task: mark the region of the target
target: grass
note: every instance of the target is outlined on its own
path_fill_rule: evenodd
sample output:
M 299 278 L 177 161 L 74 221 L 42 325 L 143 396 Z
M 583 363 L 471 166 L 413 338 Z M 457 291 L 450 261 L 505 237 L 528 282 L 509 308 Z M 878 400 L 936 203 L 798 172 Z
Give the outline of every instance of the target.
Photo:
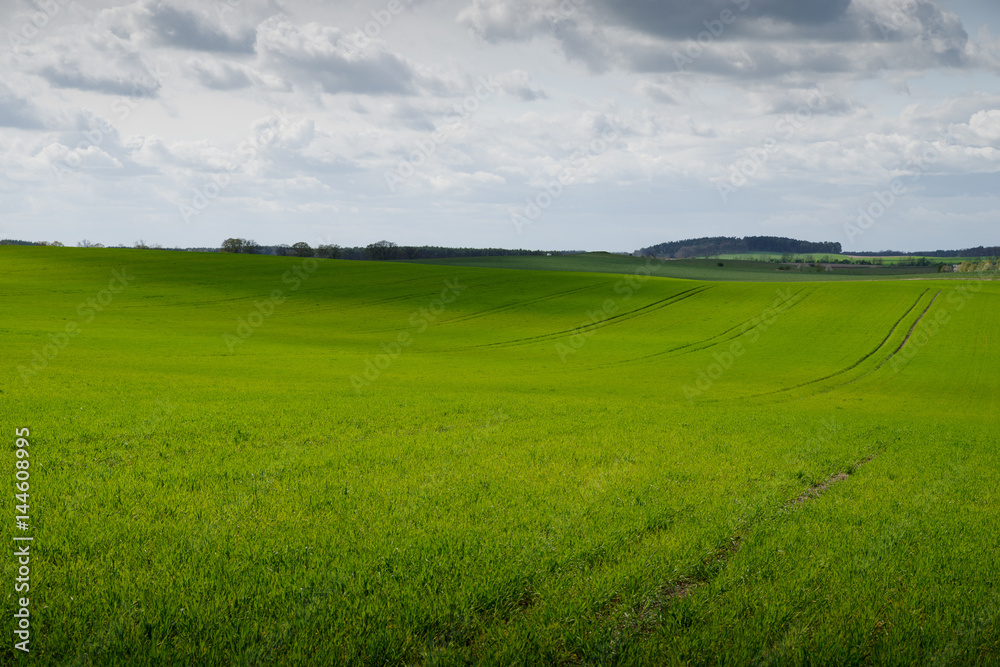
M 4 350 L 2 400 L 12 482 L 14 427 L 31 429 L 32 653 L 26 658 L 7 644 L 0 651 L 4 664 L 254 664 L 515 663 L 686 664 L 928 662 L 987 665 L 1000 659 L 997 573 L 998 473 L 1000 283 L 945 280 L 816 283 L 710 282 L 630 275 L 121 250 L 2 247 L 0 253 Z M 132 277 L 121 291 L 101 295 L 121 267 Z M 792 502 L 837 475 L 847 475 L 805 503 Z M 16 561 L 0 558 L 3 580 L 12 588 Z M 8 638 L 12 636 L 13 595 L 3 602 Z M 59 349 L 53 341 L 74 322 L 79 330 Z

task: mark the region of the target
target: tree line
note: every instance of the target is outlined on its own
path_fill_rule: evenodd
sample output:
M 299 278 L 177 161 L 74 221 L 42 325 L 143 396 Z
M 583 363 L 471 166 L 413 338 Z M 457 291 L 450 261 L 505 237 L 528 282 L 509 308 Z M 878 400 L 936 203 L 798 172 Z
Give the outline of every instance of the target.
M 519 255 L 545 255 L 547 251 L 537 250 L 486 248 L 456 248 L 436 246 L 401 246 L 393 242 L 383 240 L 361 247 L 344 247 L 334 244 L 322 244 L 313 247 L 302 241 L 289 245 L 262 246 L 251 239 L 231 238 L 225 240 L 220 248 L 220 252 L 247 254 L 264 254 L 269 255 L 379 261 L 394 260 L 432 259 L 458 257 L 502 256 Z
M 979 246 L 978 247 L 959 250 L 944 250 L 913 252 L 903 252 L 887 250 L 875 252 L 871 251 L 857 252 L 851 252 L 850 254 L 858 256 L 876 256 L 889 257 L 906 256 L 929 257 L 947 258 L 952 257 L 962 257 L 991 258 L 1000 256 L 1000 246 L 993 246 L 989 247 Z
M 684 259 L 703 256 L 707 257 L 724 254 L 765 253 L 814 254 L 840 254 L 843 248 L 839 242 L 810 242 L 784 237 L 762 236 L 741 237 L 706 237 L 662 243 L 638 250 L 639 255 Z

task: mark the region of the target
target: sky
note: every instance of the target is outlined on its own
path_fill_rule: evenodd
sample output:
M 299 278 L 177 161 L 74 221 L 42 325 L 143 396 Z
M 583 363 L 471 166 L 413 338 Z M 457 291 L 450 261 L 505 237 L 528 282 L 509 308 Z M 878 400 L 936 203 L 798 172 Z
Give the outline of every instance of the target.
M 846 250 L 935 250 L 1000 244 L 1000 3 L 990 0 L 312 0 L 0 0 L 0 238 L 130 245 L 140 240 L 169 247 L 217 246 L 228 237 L 252 238 L 261 244 L 366 245 L 383 239 L 406 245 L 631 251 L 661 242 L 706 236 L 772 235 L 841 243 Z

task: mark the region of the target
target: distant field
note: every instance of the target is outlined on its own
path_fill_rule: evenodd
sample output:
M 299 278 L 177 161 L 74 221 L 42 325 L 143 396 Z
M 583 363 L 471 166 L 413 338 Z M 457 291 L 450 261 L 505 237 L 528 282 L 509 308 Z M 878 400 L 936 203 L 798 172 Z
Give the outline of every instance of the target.
M 784 253 L 741 253 L 739 254 L 728 254 L 720 255 L 718 259 L 736 259 L 750 261 L 766 261 L 770 259 L 776 260 L 783 257 Z M 851 256 L 843 254 L 793 254 L 791 256 L 792 261 L 799 259 L 805 262 L 810 262 L 824 260 L 836 261 L 845 259 L 850 260 Z
M 948 265 L 960 264 L 963 262 L 978 262 L 987 259 L 992 259 L 987 257 L 946 257 L 920 256 L 916 256 L 860 257 L 853 257 L 856 259 L 863 259 L 871 261 L 880 260 L 885 264 L 904 264 L 916 260 L 925 259 L 933 264 L 942 263 Z
M 973 257 L 941 257 L 914 255 L 904 256 L 892 256 L 880 257 L 844 254 L 824 254 L 792 254 L 792 261 L 797 260 L 808 262 L 851 260 L 881 260 L 885 264 L 895 264 L 911 262 L 915 260 L 926 259 L 934 264 L 940 263 L 949 264 L 958 264 L 964 261 L 981 261 L 989 258 Z M 720 255 L 719 259 L 738 259 L 752 261 L 779 259 L 785 255 L 781 253 L 744 253 L 729 255 Z
M 936 267 L 937 263 L 952 264 L 959 264 L 965 261 L 981 261 L 990 257 L 941 257 L 917 255 L 876 257 L 872 256 L 824 253 L 810 254 L 790 253 L 790 261 L 815 262 L 862 261 L 874 262 L 878 260 L 884 265 L 908 264 L 916 260 L 925 259 Z M 713 259 L 755 261 L 779 260 L 787 255 L 783 253 L 740 253 L 738 254 L 722 254 Z
M 773 262 L 723 259 L 652 260 L 608 253 L 588 253 L 578 255 L 473 257 L 423 260 L 406 260 L 410 263 L 463 267 L 495 268 L 529 270 L 622 273 L 631 273 L 646 266 L 655 276 L 693 280 L 726 281 L 781 281 L 785 282 L 889 279 L 903 277 L 951 277 L 937 273 L 937 267 L 837 266 L 830 272 L 801 265 L 790 265 L 788 270 L 779 270 L 779 265 Z
M 0 663 L 49 665 L 408 664 L 996 664 L 1000 659 L 1000 372 L 1000 281 L 956 280 L 786 283 L 682 280 L 636 275 L 629 258 L 535 258 L 570 267 L 560 272 L 131 250 L 0 247 L 2 419 L 6 443 L 8 541 L 14 531 L 15 428 L 29 427 L 30 498 L 32 651 L 29 660 L 13 649 L 15 560 L 10 546 L 0 562 L 5 587 Z M 580 262 L 616 267 L 619 273 L 581 273 Z M 712 272 L 702 265 L 670 262 L 671 271 Z

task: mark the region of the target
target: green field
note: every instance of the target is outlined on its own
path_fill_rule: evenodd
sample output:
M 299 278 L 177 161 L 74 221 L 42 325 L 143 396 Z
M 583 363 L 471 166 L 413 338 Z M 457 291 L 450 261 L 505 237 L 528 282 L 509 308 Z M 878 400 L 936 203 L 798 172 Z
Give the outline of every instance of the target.
M 997 664 L 1000 652 L 1000 283 L 965 274 L 958 280 L 787 282 L 698 281 L 646 276 L 621 264 L 617 274 L 130 250 L 0 247 L 0 300 L 8 537 L 31 535 L 30 593 L 13 593 L 19 567 L 11 546 L 0 562 L 5 595 L 2 664 L 156 665 L 291 664 Z M 29 531 L 15 530 L 15 465 L 30 463 Z M 30 596 L 30 655 L 14 649 L 18 595 Z M 15 459 L 17 428 L 30 428 L 27 459 Z

